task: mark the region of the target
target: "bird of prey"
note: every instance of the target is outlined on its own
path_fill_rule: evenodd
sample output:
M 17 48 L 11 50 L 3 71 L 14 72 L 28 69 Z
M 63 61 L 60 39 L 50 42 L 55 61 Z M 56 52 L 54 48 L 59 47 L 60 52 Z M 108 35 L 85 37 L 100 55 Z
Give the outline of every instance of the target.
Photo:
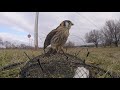
M 45 50 L 50 44 L 52 49 L 58 51 L 56 52 L 61 52 L 59 51 L 63 50 L 63 47 L 67 40 L 69 35 L 69 31 L 71 27 L 71 26 L 75 25 L 69 20 L 64 20 L 58 27 L 50 32 L 47 36 L 44 43 L 44 53 L 45 51 Z

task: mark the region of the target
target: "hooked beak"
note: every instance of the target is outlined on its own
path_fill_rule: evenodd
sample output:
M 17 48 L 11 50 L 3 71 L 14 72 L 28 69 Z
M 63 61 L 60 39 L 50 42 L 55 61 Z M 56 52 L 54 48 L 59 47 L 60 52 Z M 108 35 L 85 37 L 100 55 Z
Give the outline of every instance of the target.
M 75 24 L 71 23 L 72 26 Z

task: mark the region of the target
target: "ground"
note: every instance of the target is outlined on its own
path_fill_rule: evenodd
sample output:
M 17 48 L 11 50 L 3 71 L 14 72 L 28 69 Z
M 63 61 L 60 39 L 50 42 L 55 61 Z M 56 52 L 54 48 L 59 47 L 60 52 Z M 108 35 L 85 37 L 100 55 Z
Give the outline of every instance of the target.
M 120 54 L 120 48 L 112 48 L 106 47 L 108 48 L 90 48 L 88 49 L 90 53 L 88 57 L 86 58 L 87 53 L 87 49 L 85 48 L 68 48 L 67 51 L 65 49 L 64 51 L 70 54 L 75 55 L 83 60 L 85 59 L 85 62 L 89 64 L 96 65 L 106 70 L 106 71 L 115 72 L 119 74 L 120 76 L 120 56 L 119 58 Z M 23 53 L 25 52 L 30 56 L 28 57 L 32 58 L 43 53 L 43 50 L 41 49 L 37 51 L 31 50 L 27 50 L 13 49 L 9 49 L 5 50 L 1 49 L 0 52 L 0 68 L 14 63 L 20 62 L 27 61 L 29 60 L 25 54 Z M 9 70 L 1 71 L 0 73 L 0 77 L 3 78 L 17 78 L 19 77 L 20 67 L 17 67 Z

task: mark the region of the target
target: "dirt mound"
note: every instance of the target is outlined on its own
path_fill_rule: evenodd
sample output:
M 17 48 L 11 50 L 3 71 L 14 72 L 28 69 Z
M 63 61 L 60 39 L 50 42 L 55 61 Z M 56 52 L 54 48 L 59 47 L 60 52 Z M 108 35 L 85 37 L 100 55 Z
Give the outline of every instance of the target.
M 103 75 L 107 72 L 101 69 L 100 68 L 85 64 L 81 59 L 69 54 L 66 54 L 68 58 L 63 54 L 57 54 L 53 55 L 53 54 L 49 56 L 41 55 L 40 55 L 34 58 L 28 62 L 27 63 L 22 69 L 21 67 L 20 77 L 23 78 L 73 78 L 75 73 L 75 71 L 77 68 L 78 67 L 84 67 L 88 69 L 90 73 L 90 78 L 96 78 L 100 75 Z M 112 77 L 111 75 L 107 73 L 106 76 L 108 77 Z

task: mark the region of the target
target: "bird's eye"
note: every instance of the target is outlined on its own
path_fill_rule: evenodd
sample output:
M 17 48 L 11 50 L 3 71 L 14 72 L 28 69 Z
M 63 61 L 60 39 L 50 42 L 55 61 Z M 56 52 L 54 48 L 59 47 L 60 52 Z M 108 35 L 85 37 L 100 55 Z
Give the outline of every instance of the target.
M 73 24 L 70 20 L 69 23 L 70 25 L 74 25 Z

